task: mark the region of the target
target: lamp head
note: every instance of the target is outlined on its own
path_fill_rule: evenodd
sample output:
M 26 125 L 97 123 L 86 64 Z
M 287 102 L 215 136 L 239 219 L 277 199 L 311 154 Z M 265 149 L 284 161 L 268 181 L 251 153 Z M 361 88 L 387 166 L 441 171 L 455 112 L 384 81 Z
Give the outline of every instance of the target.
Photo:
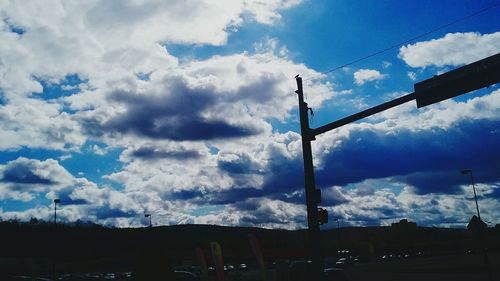
M 461 171 L 462 176 L 463 175 L 467 175 L 467 174 L 471 173 L 471 170 L 469 169 L 465 169 Z
M 62 201 L 59 199 L 54 199 L 54 203 L 57 204 L 58 204 Z

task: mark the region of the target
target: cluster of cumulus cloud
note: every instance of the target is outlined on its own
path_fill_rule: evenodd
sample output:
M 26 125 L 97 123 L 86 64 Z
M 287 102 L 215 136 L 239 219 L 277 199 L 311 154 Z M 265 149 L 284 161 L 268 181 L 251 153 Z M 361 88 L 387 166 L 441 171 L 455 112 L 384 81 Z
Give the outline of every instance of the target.
M 295 122 L 296 101 L 293 77 L 299 73 L 306 77 L 318 77 L 320 73 L 294 61 L 271 38 L 253 51 L 195 59 L 180 58 L 168 53 L 171 45 L 224 45 L 230 35 L 247 22 L 271 25 L 280 20 L 280 11 L 299 5 L 300 0 L 190 1 L 54 1 L 5 1 L 0 8 L 0 132 L 0 150 L 12 152 L 27 148 L 62 152 L 70 157 L 92 142 L 103 143 L 93 153 L 104 154 L 115 147 L 122 150 L 119 159 L 123 169 L 102 176 L 122 187 L 94 183 L 81 175 L 72 175 L 64 166 L 64 159 L 33 159 L 22 157 L 0 164 L 0 199 L 24 202 L 52 202 L 46 199 L 60 198 L 64 204 L 60 212 L 62 219 L 69 221 L 80 219 L 118 226 L 139 226 L 144 212 L 153 213 L 156 224 L 200 223 L 288 228 L 305 227 L 301 140 L 296 131 L 280 132 L 273 127 L 272 122 Z M 457 170 L 473 166 L 486 216 L 497 215 L 499 190 L 500 90 L 492 88 L 488 93 L 465 102 L 449 101 L 418 111 L 410 103 L 361 122 L 331 131 L 320 137 L 313 144 L 318 186 L 323 190 L 323 205 L 336 217 L 357 225 L 379 224 L 406 216 L 428 225 L 464 225 L 472 207 L 466 200 L 472 196 Z M 499 32 L 491 34 L 465 33 L 449 34 L 442 38 L 401 47 L 399 57 L 411 68 L 458 66 L 498 52 L 500 48 Z M 332 84 L 318 78 L 306 82 L 310 105 L 317 109 L 341 93 Z M 49 218 L 51 210 L 47 205 L 37 204 L 23 211 L 0 211 L 2 218 Z M 388 78 L 377 70 L 362 69 L 353 74 L 357 85 Z M 47 98 L 47 87 L 60 86 L 60 95 Z M 68 86 L 68 77 L 77 77 L 78 83 Z

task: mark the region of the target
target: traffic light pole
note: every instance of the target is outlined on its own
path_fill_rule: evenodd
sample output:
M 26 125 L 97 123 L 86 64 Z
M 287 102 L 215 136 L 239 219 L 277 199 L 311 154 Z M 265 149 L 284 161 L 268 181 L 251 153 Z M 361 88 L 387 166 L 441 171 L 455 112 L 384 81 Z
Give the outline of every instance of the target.
M 324 133 L 402 104 L 416 99 L 418 108 L 451 98 L 474 90 L 492 85 L 500 82 L 500 53 L 495 55 L 420 82 L 414 85 L 415 92 L 390 101 L 314 129 L 309 127 L 308 106 L 304 99 L 302 77 L 296 76 L 297 88 L 296 92 L 298 95 L 302 142 L 307 213 L 309 235 L 309 255 L 313 264 L 313 280 L 319 281 L 323 279 L 324 264 L 321 246 L 320 225 L 318 210 L 318 205 L 321 201 L 320 189 L 316 189 L 315 183 L 311 144 L 317 135 Z
M 320 190 L 316 189 L 315 184 L 313 161 L 312 156 L 311 141 L 314 140 L 309 124 L 308 111 L 309 109 L 307 104 L 304 100 L 302 84 L 302 77 L 296 77 L 297 86 L 298 88 L 296 92 L 298 94 L 300 118 L 303 154 L 305 185 L 305 190 L 307 209 L 308 229 L 309 255 L 312 261 L 314 279 L 319 281 L 323 279 L 324 264 L 321 247 L 320 226 L 318 218 L 318 203 L 320 203 Z

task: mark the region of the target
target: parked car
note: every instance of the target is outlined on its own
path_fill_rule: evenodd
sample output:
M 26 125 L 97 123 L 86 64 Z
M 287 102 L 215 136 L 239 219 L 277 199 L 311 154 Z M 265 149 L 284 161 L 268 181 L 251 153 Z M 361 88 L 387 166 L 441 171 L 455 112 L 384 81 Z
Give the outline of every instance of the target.
M 312 262 L 307 260 L 300 261 L 294 261 L 289 264 L 289 281 L 307 281 L 311 280 L 312 272 Z M 324 271 L 325 281 L 332 280 L 338 281 L 336 280 L 344 281 L 348 280 L 348 279 L 343 269 L 338 267 L 334 267 L 326 265 Z
M 176 270 L 174 271 L 175 275 L 175 280 L 178 281 L 197 281 L 199 280 L 198 276 L 194 273 L 187 271 L 180 271 Z

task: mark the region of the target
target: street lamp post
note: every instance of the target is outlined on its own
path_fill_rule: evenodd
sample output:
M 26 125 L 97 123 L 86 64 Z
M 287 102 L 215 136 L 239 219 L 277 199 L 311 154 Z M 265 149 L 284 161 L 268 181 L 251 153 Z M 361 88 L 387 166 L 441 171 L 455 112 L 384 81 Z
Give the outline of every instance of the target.
M 340 250 L 340 220 L 339 218 L 335 218 L 334 221 L 337 222 L 337 238 L 338 250 Z
M 57 220 L 56 222 L 57 218 L 57 204 L 58 204 L 62 201 L 59 199 L 54 199 L 54 224 L 56 224 Z
M 477 197 L 476 192 L 474 180 L 472 170 L 468 169 L 466 169 L 461 171 L 461 174 L 465 175 L 469 174 L 471 179 L 475 201 L 478 219 L 481 220 L 480 211 L 478 205 Z
M 487 250 L 484 244 L 485 244 L 483 234 L 483 229 L 479 228 L 478 231 L 480 247 L 483 253 L 483 257 L 486 271 L 488 272 L 489 280 L 493 280 L 491 275 L 490 264 L 488 255 Z M 469 174 L 471 179 L 471 182 L 473 189 L 475 201 L 477 213 L 477 217 L 478 217 L 480 224 L 482 221 L 480 216 L 480 212 L 478 204 L 476 192 L 475 188 L 475 184 L 473 174 L 471 169 L 465 169 L 461 171 L 461 174 L 465 175 Z
M 340 219 L 336 218 L 335 217 L 334 221 L 337 222 L 337 236 L 340 243 Z
M 57 204 L 60 204 L 61 202 L 61 200 L 57 198 L 53 200 L 54 206 L 54 228 L 56 228 L 57 218 Z M 56 260 L 55 256 L 53 256 L 52 261 L 52 269 L 53 279 L 56 280 Z M 56 230 L 54 235 L 57 235 L 57 231 Z
M 144 215 L 147 219 L 149 216 L 149 227 L 153 227 L 152 226 L 151 214 L 146 214 Z

